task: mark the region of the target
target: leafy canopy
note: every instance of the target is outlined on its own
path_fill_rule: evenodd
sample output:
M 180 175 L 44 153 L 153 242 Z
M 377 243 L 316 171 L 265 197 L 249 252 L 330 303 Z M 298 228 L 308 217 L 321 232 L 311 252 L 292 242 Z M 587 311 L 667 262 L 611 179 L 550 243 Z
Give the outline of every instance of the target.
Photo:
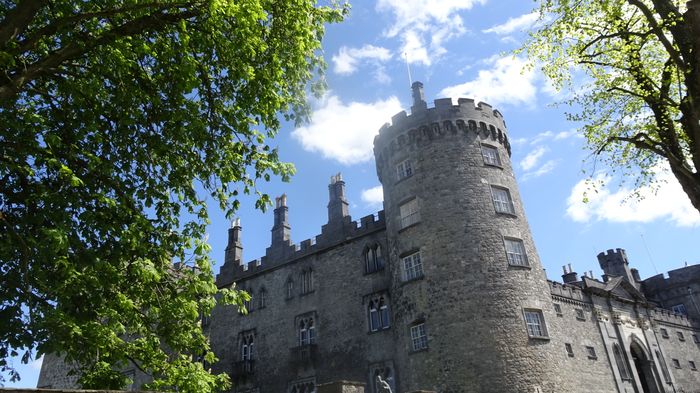
M 208 221 L 206 200 L 213 201 L 231 217 L 238 205 L 238 194 L 256 192 L 259 209 L 269 204 L 269 197 L 257 191 L 256 182 L 276 174 L 286 181 L 294 170 L 292 164 L 282 163 L 267 141 L 280 129 L 280 112 L 288 119 L 304 120 L 309 113 L 305 95 L 310 81 L 324 69 L 319 47 L 325 23 L 341 21 L 348 6 L 319 6 L 312 0 L 0 0 L 0 275 L 0 370 L 14 380 L 20 377 L 6 359 L 22 352 L 26 363 L 32 351 L 63 354 L 70 363 L 79 364 L 83 387 L 120 388 L 128 382 L 118 369 L 130 361 L 155 378 L 152 389 L 210 393 L 228 385 L 227 375 L 211 375 L 207 368 L 215 359 L 200 325 L 200 316 L 209 314 L 217 299 L 241 306 L 247 295 L 233 291 L 216 292 L 205 233 Z
M 700 210 L 700 80 L 700 0 L 693 0 L 687 3 L 683 0 L 539 0 L 540 26 L 521 50 L 526 51 L 533 63 L 542 63 L 544 72 L 558 88 L 570 88 L 573 96 L 567 103 L 577 105 L 580 111 L 569 114 L 569 119 L 585 123 L 582 130 L 596 158 L 601 157 L 608 168 L 636 177 L 637 186 L 653 182 L 658 163 L 666 162 L 696 209 Z M 574 76 L 577 70 L 583 72 L 583 87 Z

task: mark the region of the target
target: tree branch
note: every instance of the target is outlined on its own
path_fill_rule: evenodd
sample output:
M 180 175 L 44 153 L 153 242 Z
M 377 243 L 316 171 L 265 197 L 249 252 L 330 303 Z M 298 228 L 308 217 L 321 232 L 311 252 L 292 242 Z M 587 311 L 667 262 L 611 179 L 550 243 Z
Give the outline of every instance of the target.
M 657 37 L 673 60 L 677 67 L 685 72 L 687 67 L 680 54 L 666 36 L 663 30 L 654 16 L 651 10 L 640 0 L 627 0 L 629 4 L 635 6 L 643 13 L 656 37 Z
M 48 0 L 23 0 L 16 7 L 8 12 L 0 23 L 0 47 L 3 47 L 9 41 L 24 32 L 41 8 L 45 6 L 48 2 Z

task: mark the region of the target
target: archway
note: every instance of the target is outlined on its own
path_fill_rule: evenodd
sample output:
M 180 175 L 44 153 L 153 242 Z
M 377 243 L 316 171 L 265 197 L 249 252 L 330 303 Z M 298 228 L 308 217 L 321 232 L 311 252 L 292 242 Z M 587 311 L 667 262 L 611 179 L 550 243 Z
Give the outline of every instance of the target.
M 657 388 L 654 377 L 653 368 L 653 360 L 651 360 L 640 344 L 633 340 L 630 346 L 630 351 L 636 371 L 639 377 L 640 384 L 639 391 L 646 393 L 658 393 L 659 391 Z

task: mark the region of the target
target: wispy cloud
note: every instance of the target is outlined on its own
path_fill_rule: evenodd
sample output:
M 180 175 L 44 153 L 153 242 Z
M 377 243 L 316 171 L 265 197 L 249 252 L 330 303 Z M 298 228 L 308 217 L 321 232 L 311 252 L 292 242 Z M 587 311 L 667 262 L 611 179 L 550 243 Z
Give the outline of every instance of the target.
M 373 140 L 381 125 L 387 122 L 393 114 L 398 113 L 402 109 L 399 100 L 393 96 L 386 99 L 373 102 L 355 102 L 343 103 L 336 95 L 328 94 L 316 107 L 310 124 L 296 129 L 292 133 L 292 137 L 296 140 L 308 151 L 321 153 L 323 157 L 332 159 L 342 164 L 348 165 L 370 161 L 373 156 Z
M 502 105 L 506 104 L 517 105 L 534 105 L 537 89 L 535 84 L 537 77 L 533 70 L 525 68 L 526 63 L 525 59 L 511 56 L 503 57 L 494 56 L 483 61 L 487 67 L 479 71 L 476 78 L 464 83 L 447 87 L 442 90 L 440 94 L 445 97 L 468 97 L 487 102 L 492 105 Z
M 522 181 L 526 181 L 530 179 L 539 177 L 549 173 L 556 168 L 560 160 L 550 159 L 536 169 L 525 173 L 523 176 Z
M 700 226 L 700 214 L 692 205 L 681 187 L 665 165 L 654 168 L 657 181 L 662 182 L 658 189 L 649 186 L 643 187 L 638 191 L 642 199 L 631 198 L 632 190 L 625 187 L 612 191 L 610 183 L 614 180 L 609 176 L 600 176 L 595 179 L 595 183 L 602 182 L 593 192 L 586 180 L 579 181 L 572 189 L 567 201 L 567 208 L 566 215 L 576 222 L 605 221 L 620 223 L 635 222 L 650 222 L 658 220 L 667 220 L 680 227 L 691 227 Z M 585 194 L 588 198 L 588 203 L 582 202 Z
M 375 79 L 382 81 L 386 81 L 387 76 L 385 72 L 382 64 L 388 61 L 392 58 L 391 52 L 386 48 L 367 44 L 359 48 L 353 48 L 344 46 L 340 48 L 337 54 L 332 56 L 332 61 L 334 66 L 333 71 L 338 74 L 345 75 L 350 75 L 356 72 L 359 66 L 365 64 L 372 64 L 375 68 Z
M 399 37 L 402 42 L 401 52 L 406 54 L 409 62 L 430 65 L 434 59 L 438 58 L 446 51 L 443 45 L 451 39 L 463 35 L 467 30 L 459 13 L 470 9 L 477 4 L 484 4 L 487 0 L 379 0 L 376 7 L 378 11 L 392 13 L 394 17 L 394 23 L 383 33 L 387 37 Z
M 366 205 L 373 208 L 381 208 L 383 204 L 383 190 L 381 185 L 368 189 L 364 189 L 361 194 L 361 198 Z
M 520 162 L 521 167 L 524 171 L 528 171 L 535 167 L 538 163 L 540 159 L 549 149 L 543 146 L 540 146 L 529 152 Z
M 493 33 L 499 35 L 507 35 L 517 31 L 521 31 L 533 26 L 538 19 L 540 14 L 537 12 L 530 13 L 518 16 L 519 17 L 510 18 L 505 22 L 501 24 L 495 25 L 489 28 L 481 31 L 484 33 Z

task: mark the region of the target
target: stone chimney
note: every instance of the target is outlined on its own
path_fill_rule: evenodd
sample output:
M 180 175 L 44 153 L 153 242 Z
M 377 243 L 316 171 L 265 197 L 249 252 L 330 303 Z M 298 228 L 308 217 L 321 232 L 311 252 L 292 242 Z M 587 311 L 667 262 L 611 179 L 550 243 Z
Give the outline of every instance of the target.
M 241 240 L 241 234 L 242 228 L 240 224 L 240 218 L 237 218 L 231 222 L 231 226 L 228 230 L 228 242 L 225 251 L 225 256 L 224 265 L 241 266 L 243 248 Z
M 574 272 L 571 266 L 571 264 L 568 264 L 568 268 L 567 270 L 567 265 L 562 266 L 564 274 L 562 276 L 563 282 L 566 284 L 579 281 L 578 274 Z
M 328 218 L 328 222 L 341 221 L 349 215 L 348 203 L 345 196 L 345 184 L 340 173 L 331 177 L 329 189 Z
M 276 198 L 275 202 L 274 217 L 274 224 L 272 230 L 272 242 L 271 247 L 275 248 L 275 246 L 289 243 L 291 239 L 291 228 L 288 222 L 288 209 L 286 201 L 286 194 L 282 194 L 281 196 Z

